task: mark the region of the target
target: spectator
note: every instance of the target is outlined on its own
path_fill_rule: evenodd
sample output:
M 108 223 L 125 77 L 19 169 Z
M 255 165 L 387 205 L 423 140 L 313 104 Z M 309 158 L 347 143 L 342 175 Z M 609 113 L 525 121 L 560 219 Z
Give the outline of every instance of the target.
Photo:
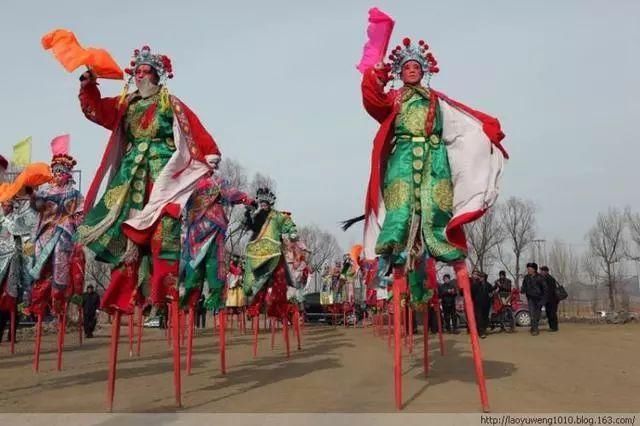
M 445 329 L 448 333 L 453 332 L 454 334 L 458 334 L 457 326 L 458 324 L 455 304 L 458 293 L 457 287 L 454 281 L 451 281 L 449 273 L 443 276 L 443 281 L 438 290 L 439 295 L 442 302 Z
M 511 294 L 512 288 L 512 281 L 507 278 L 505 271 L 500 271 L 498 280 L 496 280 L 494 286 L 494 290 L 497 290 L 501 297 L 507 297 Z
M 557 316 L 559 300 L 558 301 L 556 294 L 556 289 L 558 284 L 555 278 L 549 274 L 549 268 L 545 266 L 540 267 L 541 275 L 544 279 L 545 283 L 545 309 L 550 329 L 550 331 L 555 332 L 559 330 L 558 325 L 558 314 Z
M 86 287 L 86 292 L 82 296 L 83 322 L 84 330 L 86 338 L 93 338 L 93 334 L 97 322 L 96 313 L 100 305 L 100 298 L 94 290 L 94 286 L 90 284 Z
M 489 317 L 491 304 L 491 300 L 493 288 L 487 281 L 488 275 L 482 272 L 477 272 L 476 276 L 472 282 L 471 287 L 471 294 L 474 306 L 474 312 L 476 320 L 477 331 L 481 338 L 485 338 L 487 336 L 486 331 L 489 321 Z
M 539 333 L 539 322 L 545 294 L 545 288 L 546 286 L 544 278 L 538 274 L 538 265 L 535 263 L 527 263 L 527 274 L 524 279 L 522 287 L 522 292 L 527 296 L 529 310 L 531 315 L 531 327 L 530 332 L 533 336 L 537 336 Z
M 204 329 L 206 324 L 206 315 L 205 298 L 203 294 L 201 294 L 196 307 L 197 311 L 196 316 L 196 328 L 200 328 Z

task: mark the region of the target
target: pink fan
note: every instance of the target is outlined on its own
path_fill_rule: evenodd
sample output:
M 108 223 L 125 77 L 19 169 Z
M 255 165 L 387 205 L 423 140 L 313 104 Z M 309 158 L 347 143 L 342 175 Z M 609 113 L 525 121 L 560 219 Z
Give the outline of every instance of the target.
M 374 7 L 369 10 L 369 16 L 368 20 L 369 24 L 367 30 L 368 39 L 363 48 L 363 54 L 360 62 L 356 67 L 361 73 L 380 62 L 385 58 L 390 38 L 394 27 L 395 21 L 385 13 Z

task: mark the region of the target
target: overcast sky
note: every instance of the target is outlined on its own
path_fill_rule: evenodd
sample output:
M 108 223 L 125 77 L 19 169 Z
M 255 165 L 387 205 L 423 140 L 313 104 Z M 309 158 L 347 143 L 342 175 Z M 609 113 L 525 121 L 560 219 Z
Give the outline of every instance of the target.
M 640 118 L 639 41 L 640 1 L 537 0 L 533 1 L 365 1 L 361 0 L 287 1 L 57 1 L 53 2 L 4 0 L 0 17 L 2 67 L 0 83 L 1 153 L 9 157 L 13 143 L 29 135 L 34 137 L 34 160 L 49 160 L 49 139 L 64 132 L 72 134 L 72 150 L 85 174 L 84 190 L 94 172 L 109 134 L 83 117 L 77 104 L 78 73 L 68 74 L 40 45 L 40 36 L 54 28 L 72 29 L 83 44 L 107 48 L 124 68 L 133 49 L 146 44 L 172 58 L 176 75 L 168 87 L 196 112 L 217 141 L 225 157 L 241 161 L 249 170 L 267 173 L 278 181 L 279 208 L 292 211 L 298 224 L 315 224 L 335 232 L 344 247 L 360 240 L 361 225 L 346 234 L 338 232 L 337 222 L 361 213 L 376 123 L 363 111 L 359 90 L 360 75 L 355 68 L 363 48 L 368 7 L 377 6 L 396 18 L 393 45 L 406 36 L 426 39 L 437 57 L 441 71 L 431 84 L 451 97 L 499 118 L 507 137 L 504 144 L 511 155 L 503 181 L 503 197 L 514 195 L 531 199 L 538 205 L 540 237 L 581 244 L 598 211 L 613 205 L 640 210 L 637 123 Z M 115 96 L 121 90 L 121 83 L 103 82 L 103 95 Z

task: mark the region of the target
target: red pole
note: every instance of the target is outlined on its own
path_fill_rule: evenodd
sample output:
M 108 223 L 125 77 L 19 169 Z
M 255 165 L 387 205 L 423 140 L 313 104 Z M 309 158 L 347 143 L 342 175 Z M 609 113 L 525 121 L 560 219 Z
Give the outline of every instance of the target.
M 57 365 L 57 371 L 62 371 L 62 356 L 64 344 L 64 340 L 66 329 L 66 312 L 62 312 L 64 313 L 58 315 L 58 342 Z
M 252 318 L 253 330 L 254 337 L 253 342 L 253 358 L 257 357 L 258 338 L 259 328 L 259 316 L 257 315 Z
M 290 351 L 289 332 L 288 321 L 288 317 L 286 314 L 282 317 L 283 329 L 283 333 L 285 342 L 286 350 L 286 355 L 288 359 L 290 356 Z
M 406 278 L 403 271 L 399 268 L 394 270 L 394 280 L 392 289 L 393 293 L 394 307 L 394 365 L 395 391 L 395 403 L 398 410 L 402 409 L 402 358 L 401 321 L 401 304 L 402 290 L 406 284 L 404 281 Z
M 226 320 L 226 312 L 223 308 L 220 312 L 220 330 L 219 334 L 220 342 L 221 371 L 222 375 L 226 374 L 226 325 L 227 327 Z
M 82 345 L 83 343 L 83 327 L 84 323 L 83 314 L 83 310 L 81 306 L 79 308 L 78 333 L 79 331 L 79 344 Z
M 35 374 L 39 372 L 39 363 L 41 343 L 42 331 L 42 313 L 38 313 L 37 315 L 36 332 L 35 349 L 34 360 L 34 364 L 33 366 Z
M 187 328 L 187 323 L 186 314 L 184 310 L 178 308 L 180 313 L 181 338 L 181 342 L 180 346 L 181 348 L 185 346 L 185 342 L 187 333 L 186 334 Z
M 128 327 L 129 349 L 129 357 L 133 357 L 133 353 L 134 331 L 134 319 L 133 314 L 132 312 L 129 316 L 128 321 Z
M 136 354 L 139 358 L 141 354 L 141 348 L 143 329 L 143 308 L 144 307 L 140 306 L 138 312 L 138 327 L 137 352 Z
M 178 407 L 182 407 L 181 400 L 181 369 L 180 362 L 181 364 L 180 348 L 181 350 L 180 341 L 180 309 L 178 303 L 178 299 L 174 298 L 171 302 L 172 322 L 173 359 L 174 369 L 174 387 L 176 403 Z
M 120 331 L 121 311 L 117 310 L 114 315 L 112 326 L 111 345 L 110 351 L 108 379 L 107 400 L 107 410 L 112 413 L 115 389 L 116 370 L 118 351 L 118 347 Z
M 190 305 L 189 310 L 189 314 L 188 321 L 189 319 L 188 330 L 187 357 L 186 364 L 187 374 L 191 376 L 192 362 L 193 343 L 193 339 L 195 316 L 194 307 Z
M 428 376 L 429 367 L 428 348 L 428 337 L 429 323 L 428 308 L 423 313 L 423 354 L 424 370 L 425 376 Z
M 293 319 L 294 323 L 294 329 L 296 334 L 297 342 L 297 349 L 301 351 L 301 342 L 300 321 L 300 314 L 296 307 L 294 311 Z
M 15 346 L 16 324 L 16 312 L 15 308 L 11 310 L 10 317 L 10 352 L 11 354 L 15 354 Z
M 413 310 L 409 305 L 408 310 L 409 319 L 408 317 L 409 338 L 409 353 L 411 354 L 413 350 L 413 336 L 414 332 L 413 327 Z
M 482 408 L 484 412 L 489 412 L 489 406 L 485 379 L 483 370 L 481 354 L 473 304 L 470 289 L 470 283 L 467 269 L 464 261 L 459 261 L 454 263 L 454 267 L 460 287 L 463 292 L 465 312 L 467 317 L 470 334 L 476 377 L 479 389 Z
M 167 304 L 167 320 L 166 324 L 167 342 L 168 346 L 171 348 L 172 329 L 174 325 L 173 317 L 172 306 L 171 304 Z
M 270 319 L 271 335 L 271 347 L 272 351 L 274 349 L 275 341 L 275 329 L 274 318 Z
M 441 311 L 439 299 L 435 299 L 434 302 L 435 306 L 436 318 L 438 327 L 438 331 L 440 348 L 441 356 L 445 356 L 445 348 L 443 334 L 442 324 Z

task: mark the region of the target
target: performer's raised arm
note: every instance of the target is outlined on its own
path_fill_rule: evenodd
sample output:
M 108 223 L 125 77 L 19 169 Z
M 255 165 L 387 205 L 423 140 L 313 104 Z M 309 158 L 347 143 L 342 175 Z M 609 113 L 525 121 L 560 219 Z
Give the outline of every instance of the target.
M 361 85 L 364 106 L 367 112 L 375 119 L 379 122 L 384 121 L 393 110 L 393 96 L 384 90 L 385 86 L 389 80 L 389 69 L 382 65 L 378 65 L 375 67 L 369 68 L 363 73 L 363 77 Z
M 87 70 L 80 78 L 81 83 L 80 86 L 79 97 L 81 108 L 85 116 L 90 120 L 110 130 L 114 130 L 118 123 L 118 113 L 119 99 L 116 97 L 102 98 L 97 84 L 95 75 L 91 72 Z

